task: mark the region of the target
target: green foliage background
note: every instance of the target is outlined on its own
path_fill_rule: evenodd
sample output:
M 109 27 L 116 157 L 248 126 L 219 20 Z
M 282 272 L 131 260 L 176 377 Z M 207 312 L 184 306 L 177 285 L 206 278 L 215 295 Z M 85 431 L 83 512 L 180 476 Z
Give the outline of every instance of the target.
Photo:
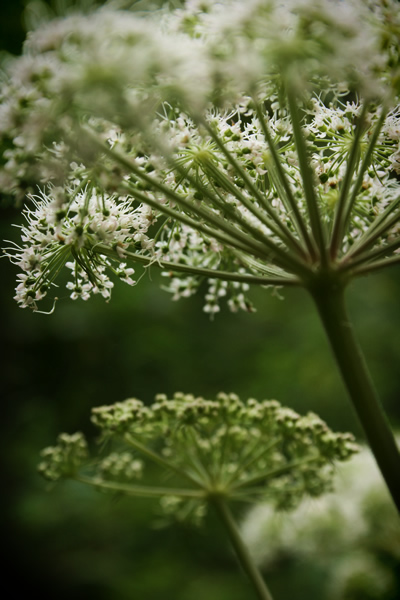
M 186 525 L 165 528 L 160 516 L 151 520 L 158 508 L 151 502 L 106 496 L 72 483 L 49 491 L 35 472 L 40 448 L 52 444 L 60 431 L 84 430 L 93 440 L 94 432 L 89 423 L 90 407 L 116 402 L 132 395 L 149 402 L 157 392 L 173 393 L 178 390 L 211 397 L 220 391 L 234 391 L 243 397 L 274 398 L 300 412 L 316 411 L 333 429 L 359 431 L 312 303 L 303 291 L 287 290 L 283 300 L 263 289 L 252 292 L 257 313 L 233 315 L 226 310 L 212 321 L 202 310 L 202 294 L 176 304 L 159 286 L 160 277 L 156 269 L 145 275 L 136 288 L 117 284 L 110 305 L 98 297 L 86 303 L 60 299 L 53 317 L 20 310 L 12 299 L 16 270 L 6 260 L 0 261 L 2 328 L 1 386 L 3 393 L 2 441 L 5 542 L 9 563 L 6 573 L 16 593 L 28 583 L 31 595 L 57 599 L 170 600 L 244 600 L 252 596 L 245 580 L 237 571 L 223 531 L 211 516 L 206 529 L 196 530 Z M 394 426 L 400 427 L 399 391 L 400 270 L 395 270 L 354 283 L 348 293 L 350 308 L 374 378 Z M 267 575 L 272 590 L 280 600 L 291 597 L 300 588 L 302 597 L 318 598 L 323 573 L 288 564 Z M 12 2 L 0 7 L 0 47 L 18 54 L 24 35 L 21 24 L 22 2 Z M 2 207 L 0 226 L 2 239 L 17 239 L 18 233 L 10 224 L 21 220 L 14 208 Z

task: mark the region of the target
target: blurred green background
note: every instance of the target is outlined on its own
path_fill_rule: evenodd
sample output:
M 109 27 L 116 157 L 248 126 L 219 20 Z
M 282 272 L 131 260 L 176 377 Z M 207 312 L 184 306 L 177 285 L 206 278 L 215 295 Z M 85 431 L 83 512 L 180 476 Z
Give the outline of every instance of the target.
M 171 393 L 179 390 L 212 397 L 219 391 L 234 391 L 243 397 L 274 398 L 300 412 L 316 411 L 333 429 L 359 431 L 313 306 L 304 291 L 286 290 L 282 300 L 265 290 L 253 290 L 252 297 L 258 313 L 231 315 L 226 309 L 212 321 L 202 310 L 204 291 L 191 299 L 175 303 L 159 286 L 160 278 L 156 270 L 145 276 L 136 288 L 116 284 L 110 305 L 97 297 L 86 303 L 60 299 L 54 315 L 47 316 L 18 309 L 12 298 L 17 270 L 5 259 L 0 264 L 1 276 L 2 345 L 1 376 L 4 410 L 1 425 L 3 467 L 2 480 L 3 514 L 8 565 L 5 572 L 16 594 L 28 583 L 31 595 L 39 594 L 43 600 L 54 598 L 140 600 L 246 600 L 253 594 L 237 570 L 223 531 L 211 516 L 205 529 L 197 530 L 185 525 L 163 528 L 160 520 L 150 518 L 158 511 L 155 503 L 107 496 L 71 483 L 49 490 L 35 472 L 40 448 L 54 443 L 58 432 L 82 430 L 93 439 L 89 418 L 91 407 L 135 396 L 149 403 L 157 392 Z M 350 309 L 378 390 L 394 425 L 400 427 L 400 341 L 400 272 L 399 268 L 354 283 L 348 292 Z M 301 590 L 301 597 L 320 598 L 321 574 L 307 571 L 301 565 L 289 564 L 275 569 L 267 577 L 279 600 L 294 597 L 295 590 Z M 13 1 L 0 7 L 0 48 L 19 54 L 24 35 L 21 17 L 24 3 Z M 22 223 L 19 212 L 4 206 L 1 213 L 1 239 L 17 240 L 18 232 L 11 223 Z

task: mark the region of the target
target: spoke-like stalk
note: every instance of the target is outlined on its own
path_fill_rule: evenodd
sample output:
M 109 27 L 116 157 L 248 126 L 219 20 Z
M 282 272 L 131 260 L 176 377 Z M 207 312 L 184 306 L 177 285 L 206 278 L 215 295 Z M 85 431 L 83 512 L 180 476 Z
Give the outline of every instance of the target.
M 391 257 L 380 260 L 375 261 L 371 263 L 365 264 L 358 267 L 351 271 L 351 276 L 355 277 L 367 275 L 375 271 L 383 269 L 391 266 L 395 266 L 400 264 L 400 255 L 396 255 Z
M 130 193 L 133 197 L 159 211 L 177 220 L 187 224 L 197 230 L 202 231 L 221 240 L 235 245 L 235 239 L 242 242 L 241 247 L 253 249 L 257 255 L 265 258 L 266 252 L 262 245 L 255 242 L 251 237 L 234 227 L 227 221 L 219 217 L 216 213 L 176 192 L 155 178 L 148 175 L 127 155 L 109 147 L 104 141 L 100 139 L 90 127 L 82 126 L 83 131 L 100 149 L 126 168 L 133 174 L 147 184 L 152 190 L 160 193 L 183 209 L 199 218 L 210 226 L 191 218 L 185 213 L 180 213 L 141 192 L 126 181 L 122 181 L 121 188 Z M 222 233 L 228 234 L 230 241 L 225 237 Z M 211 226 L 216 229 L 210 231 Z
M 246 251 L 246 246 L 253 255 L 269 261 L 292 273 L 307 275 L 308 269 L 307 265 L 293 252 L 286 252 L 272 241 L 265 238 L 262 244 L 208 208 L 176 192 L 158 180 L 145 173 L 131 158 L 120 152 L 111 148 L 96 135 L 89 127 L 83 126 L 84 131 L 96 145 L 156 191 L 161 193 L 184 210 L 199 217 L 201 221 L 193 219 L 186 214 L 159 203 L 156 199 L 144 194 L 124 180 L 120 187 L 130 192 L 133 197 L 165 214 L 190 225 L 195 229 L 203 232 L 229 244 Z
M 244 207 L 248 210 L 259 220 L 261 224 L 268 228 L 278 237 L 287 243 L 287 238 L 283 237 L 279 229 L 259 210 L 251 210 L 251 207 L 255 207 L 249 202 L 236 185 L 215 165 L 210 162 L 207 166 L 207 170 L 215 181 L 225 190 L 237 198 L 242 205 Z M 265 241 L 265 242 L 269 248 L 272 244 L 276 249 L 276 244 L 271 241 L 270 238 L 264 235 L 261 241 Z M 300 247 L 299 251 L 298 242 L 295 247 L 296 257 L 299 253 L 304 258 L 304 253 Z M 226 210 L 226 203 L 223 208 Z
M 268 251 L 273 255 L 276 254 L 283 261 L 287 262 L 289 267 L 288 258 L 297 265 L 300 270 L 304 270 L 304 264 L 301 258 L 304 254 L 296 241 L 296 246 L 292 246 L 291 241 L 281 235 L 279 229 L 265 217 L 259 221 L 267 227 L 277 236 L 293 248 L 290 254 L 286 252 L 279 246 L 267 235 L 260 229 L 258 229 L 250 224 L 246 220 L 235 207 L 224 201 L 215 194 L 211 194 L 207 187 L 196 181 L 190 174 L 179 169 L 180 173 L 219 209 L 230 216 L 232 221 L 236 222 L 252 236 L 267 247 Z M 224 189 L 237 198 L 242 205 L 249 210 L 249 203 L 239 189 L 231 180 L 210 161 L 205 168 L 205 172 L 208 177 L 207 170 L 211 174 L 214 180 Z M 260 219 L 260 211 L 251 211 L 256 218 Z M 298 257 L 300 253 L 300 260 Z
M 305 465 L 319 460 L 319 456 L 313 456 L 311 457 L 305 458 L 294 461 L 273 469 L 268 469 L 265 471 L 254 476 L 246 478 L 231 486 L 231 490 L 236 493 L 238 489 L 239 490 L 243 488 L 245 489 L 249 486 L 255 484 L 260 483 L 264 484 L 267 480 L 289 472 Z
M 333 238 L 332 241 L 332 247 L 331 252 L 332 256 L 335 256 L 340 245 L 349 223 L 351 214 L 358 194 L 360 191 L 363 181 L 364 175 L 371 162 L 373 153 L 386 116 L 386 112 L 383 112 L 378 121 L 373 133 L 358 173 L 357 179 L 354 185 L 346 206 L 343 213 L 343 221 L 341 230 L 338 234 L 337 240 L 335 242 L 336 247 L 334 252 L 332 252 L 333 248 Z
M 305 198 L 307 205 L 310 221 L 311 229 L 320 253 L 321 263 L 327 265 L 327 251 L 321 217 L 319 210 L 314 184 L 313 173 L 311 169 L 306 143 L 302 129 L 301 120 L 297 103 L 297 99 L 293 92 L 289 89 L 288 94 L 288 103 L 292 121 L 294 138 L 299 162 L 300 171 L 302 179 Z
M 204 168 L 204 172 L 213 187 L 212 193 L 210 187 L 194 176 L 177 164 L 171 161 L 176 171 L 179 172 L 183 179 L 189 183 L 194 187 L 215 206 L 224 213 L 229 214 L 230 218 L 246 229 L 249 233 L 259 237 L 263 242 L 266 237 L 261 230 L 255 228 L 248 223 L 234 206 L 226 201 L 218 194 L 212 181 Z M 225 189 L 234 195 L 243 204 L 241 200 L 243 195 L 237 187 L 231 181 L 226 179 L 216 166 L 213 165 L 209 170 L 214 173 L 214 179 L 221 185 L 221 178 L 224 178 Z M 284 241 L 285 239 L 273 224 L 267 221 L 268 224 L 264 223 L 274 233 Z
M 266 258 L 267 251 L 264 245 L 259 243 L 226 220 L 221 218 L 214 212 L 175 192 L 171 189 L 144 173 L 129 159 L 116 152 L 113 156 L 157 191 L 162 193 L 182 209 L 200 218 L 196 220 L 184 212 L 179 212 L 175 209 L 163 204 L 136 189 L 133 185 L 125 181 L 120 186 L 136 199 L 165 214 L 176 220 L 184 223 L 195 229 L 215 238 L 224 243 L 245 249 L 260 257 Z
M 254 454 L 255 446 L 259 444 L 258 440 L 254 445 L 250 445 L 250 447 L 241 457 L 240 461 L 239 466 L 232 476 L 230 476 L 226 484 L 230 487 L 238 480 L 240 476 L 262 457 L 271 450 L 282 441 L 278 438 L 271 443 L 264 446 L 260 449 L 258 453 Z M 250 455 L 250 459 L 246 458 Z
M 145 486 L 130 484 L 122 484 L 117 482 L 107 481 L 94 477 L 89 477 L 81 475 L 74 477 L 75 480 L 94 487 L 112 491 L 119 492 L 137 497 L 159 498 L 165 496 L 177 496 L 182 498 L 203 499 L 206 497 L 206 493 L 200 490 L 195 490 L 176 488 Z
M 357 256 L 365 250 L 371 247 L 375 242 L 378 239 L 388 231 L 396 224 L 400 221 L 400 212 L 394 212 L 398 209 L 400 202 L 400 196 L 392 201 L 387 207 L 373 222 L 368 229 L 356 243 L 350 249 L 346 256 L 346 260 L 351 258 Z
M 204 206 L 195 203 L 181 194 L 177 193 L 161 182 L 145 173 L 131 158 L 120 152 L 111 148 L 104 142 L 88 127 L 82 126 L 84 131 L 96 145 L 109 155 L 156 191 L 161 193 L 188 212 L 195 215 L 214 228 L 212 231 L 201 222 L 196 221 L 184 213 L 179 213 L 170 207 L 160 204 L 156 199 L 144 194 L 125 181 L 121 183 L 121 187 L 129 192 L 132 196 L 165 214 L 190 225 L 195 229 L 221 240 L 226 237 L 222 233 L 227 234 L 230 239 L 227 243 L 237 247 L 240 242 L 240 248 L 246 250 L 246 245 L 253 254 L 270 261 L 293 272 L 306 271 L 307 267 L 300 263 L 296 256 L 287 253 L 272 242 L 266 247 L 266 242 L 262 244 L 258 242 Z
M 199 446 L 198 439 L 192 428 L 188 427 L 185 431 L 187 438 L 190 438 L 190 447 L 193 459 L 200 470 L 202 474 L 202 481 L 209 485 L 212 481 L 212 477 L 210 469 L 209 470 L 210 465 L 205 461 L 200 447 Z
M 367 266 L 371 263 L 377 259 L 383 258 L 391 254 L 400 247 L 400 239 L 396 239 L 392 241 L 370 251 L 365 252 L 360 255 L 352 260 L 347 260 L 347 257 L 344 258 L 341 264 L 342 269 L 345 271 L 351 271 L 355 268 L 362 265 Z
M 249 191 L 279 228 L 285 239 L 290 239 L 292 244 L 295 244 L 299 255 L 304 257 L 304 251 L 293 236 L 288 228 L 283 224 L 281 219 L 272 206 L 267 201 L 262 193 L 253 182 L 249 176 L 239 163 L 229 151 L 223 142 L 212 128 L 206 121 L 202 121 L 202 123 L 214 141 L 230 163 Z M 264 213 L 253 204 L 245 199 L 244 204 L 251 212 L 265 224 L 270 227 L 270 224 Z
M 297 278 L 293 277 L 267 276 L 259 276 L 243 273 L 217 270 L 176 263 L 142 255 L 127 250 L 123 250 L 122 258 L 134 261 L 148 267 L 155 266 L 171 272 L 181 272 L 196 276 L 203 276 L 210 279 L 214 279 L 267 286 L 290 286 L 295 287 L 301 285 L 301 281 Z M 115 250 L 104 245 L 96 244 L 92 249 L 93 251 L 111 258 L 117 260 L 121 261 L 121 255 Z
M 219 169 L 209 161 L 206 165 L 202 165 L 203 172 L 210 178 L 207 174 L 207 169 L 214 166 L 213 175 L 220 184 L 223 178 L 222 188 L 226 189 L 236 197 L 243 206 L 280 239 L 300 258 L 306 259 L 307 257 L 302 247 L 289 229 L 282 221 L 280 217 L 240 164 L 235 158 L 211 126 L 205 119 L 200 119 L 200 123 L 208 132 L 218 147 L 225 156 L 238 177 L 241 179 L 253 198 L 258 201 L 258 206 L 243 194 L 237 186 Z M 164 152 L 173 170 L 177 172 L 196 189 L 213 203 L 216 201 L 215 194 L 211 194 L 209 189 L 197 178 L 190 174 L 188 169 L 184 169 L 178 157 L 172 155 L 169 149 L 165 147 Z M 160 139 L 155 139 L 154 143 L 160 149 Z M 224 203 L 224 211 L 228 207 L 227 203 Z
M 346 211 L 348 200 L 348 194 L 353 176 L 360 159 L 360 141 L 364 126 L 367 107 L 366 103 L 364 105 L 359 120 L 356 126 L 354 137 L 348 159 L 345 175 L 341 186 L 335 214 L 330 249 L 332 258 L 335 258 L 341 243 L 345 229 L 348 212 Z M 374 145 L 370 146 L 372 152 Z M 355 188 L 357 190 L 358 179 Z
M 237 251 L 233 249 L 231 251 L 234 256 L 238 259 L 239 264 L 249 268 L 253 271 L 264 274 L 268 276 L 288 278 L 295 280 L 295 278 L 288 276 L 286 272 L 282 270 L 277 267 L 270 264 L 264 264 L 248 255 Z M 298 278 L 299 285 L 301 280 Z
M 394 502 L 400 512 L 400 453 L 385 413 L 376 392 L 363 355 L 356 337 L 346 309 L 344 297 L 344 287 L 336 276 L 327 281 L 320 281 L 308 287 L 316 305 L 351 400 L 362 425 L 370 446 L 391 494 Z
M 188 480 L 193 484 L 201 487 L 203 486 L 203 482 L 194 477 L 184 470 L 175 465 L 147 447 L 136 440 L 130 435 L 126 434 L 124 437 L 124 439 L 129 445 L 133 447 L 141 453 L 149 458 L 154 462 Z
M 314 259 L 316 258 L 316 253 L 313 241 L 310 237 L 306 225 L 297 205 L 286 174 L 279 158 L 279 155 L 266 122 L 264 116 L 258 103 L 255 102 L 257 114 L 262 130 L 270 151 L 272 159 L 276 169 L 278 179 L 283 189 L 283 193 L 280 198 L 285 205 L 285 198 L 287 202 L 287 207 L 293 214 L 293 224 L 306 245 L 311 257 Z
M 231 542 L 236 554 L 243 569 L 253 585 L 259 600 L 274 600 L 264 581 L 259 571 L 254 563 L 249 551 L 243 540 L 230 510 L 224 498 L 220 496 L 216 496 L 211 500 L 216 510 L 218 515 L 226 528 Z
M 131 184 L 127 182 L 123 182 L 120 187 L 130 194 L 134 198 L 140 202 L 144 203 L 163 214 L 168 216 L 177 221 L 185 224 L 197 231 L 214 238 L 226 245 L 235 247 L 264 259 L 267 251 L 263 246 L 233 226 L 225 220 L 220 219 L 215 215 L 211 214 L 205 221 L 192 218 L 184 212 L 179 212 L 174 208 L 172 208 L 167 205 L 161 205 L 160 202 L 139 191 Z M 197 216 L 205 217 L 196 207 L 190 207 L 192 212 Z M 188 203 L 186 199 L 183 199 L 185 208 L 187 208 Z

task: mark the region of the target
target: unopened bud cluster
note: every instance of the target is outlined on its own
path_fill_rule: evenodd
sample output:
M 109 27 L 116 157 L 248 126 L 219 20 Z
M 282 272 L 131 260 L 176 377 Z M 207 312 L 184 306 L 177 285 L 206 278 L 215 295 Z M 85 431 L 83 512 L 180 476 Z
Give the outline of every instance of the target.
M 351 434 L 333 433 L 318 416 L 312 413 L 302 416 L 272 400 L 258 401 L 252 398 L 242 401 L 237 395 L 220 393 L 214 400 L 177 393 L 172 398 L 162 395 L 156 396 L 154 404 L 147 406 L 135 399 L 93 409 L 92 421 L 100 429 L 102 446 L 113 440 L 123 448 L 121 452 L 112 452 L 88 469 L 95 485 L 101 487 L 102 482 L 119 484 L 133 482 L 142 475 L 145 481 L 145 464 L 154 462 L 171 476 L 168 480 L 179 485 L 190 483 L 188 493 L 202 491 L 204 496 L 198 500 L 179 496 L 172 486 L 170 496 L 165 492 L 162 503 L 167 508 L 173 504 L 187 509 L 187 505 L 193 506 L 198 516 L 204 512 L 204 504 L 215 495 L 222 495 L 237 501 L 266 499 L 278 508 L 292 508 L 306 495 L 318 496 L 331 488 L 334 462 L 349 459 L 358 449 Z M 85 455 L 82 451 L 85 446 L 81 433 L 74 436 L 60 436 L 58 446 L 44 451 L 40 470 L 47 478 L 73 477 L 79 462 L 84 462 Z M 160 481 L 166 478 L 160 473 Z
M 88 458 L 88 450 L 87 443 L 82 433 L 78 432 L 71 435 L 64 433 L 60 434 L 57 439 L 57 445 L 43 449 L 41 453 L 42 460 L 38 466 L 39 472 L 47 479 L 54 481 L 63 478 L 73 478 L 76 474 L 78 470 Z
M 142 475 L 143 467 L 143 462 L 134 457 L 131 452 L 114 452 L 105 457 L 99 464 L 99 470 L 103 479 L 108 479 L 118 481 L 131 481 L 135 479 L 139 479 Z

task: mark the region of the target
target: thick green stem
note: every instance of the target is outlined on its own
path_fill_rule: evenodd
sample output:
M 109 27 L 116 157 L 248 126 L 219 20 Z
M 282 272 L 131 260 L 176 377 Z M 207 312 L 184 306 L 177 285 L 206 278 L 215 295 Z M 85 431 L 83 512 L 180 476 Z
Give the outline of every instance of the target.
M 363 427 L 366 436 L 395 504 L 400 512 L 400 453 L 395 440 L 385 413 L 374 387 L 368 368 L 356 337 L 346 309 L 344 297 L 344 286 L 334 278 L 334 281 L 320 281 L 308 288 L 315 302 L 351 400 Z
M 241 565 L 246 574 L 252 583 L 257 593 L 257 597 L 261 600 L 274 600 L 266 585 L 250 554 L 248 549 L 241 537 L 239 531 L 228 506 L 224 499 L 220 496 L 216 496 L 211 500 L 221 520 L 224 524 L 226 528 L 233 547 Z

